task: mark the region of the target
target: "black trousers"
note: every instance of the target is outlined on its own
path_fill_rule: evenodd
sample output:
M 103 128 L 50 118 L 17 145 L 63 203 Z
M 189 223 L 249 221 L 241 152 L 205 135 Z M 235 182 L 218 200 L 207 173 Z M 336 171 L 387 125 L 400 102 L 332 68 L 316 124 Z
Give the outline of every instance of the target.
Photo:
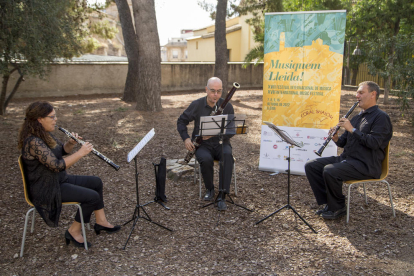
M 103 184 L 100 178 L 93 176 L 89 176 L 69 175 L 67 180 L 63 183 L 61 183 L 61 196 L 62 202 L 77 202 L 81 203 L 83 218 L 85 223 L 89 223 L 92 212 L 104 208 L 103 197 Z M 81 223 L 80 217 L 79 210 L 78 210 L 75 217 L 75 221 Z
M 327 204 L 330 211 L 336 211 L 345 207 L 345 197 L 343 194 L 342 189 L 343 181 L 352 180 L 358 180 L 369 179 L 372 178 L 359 172 L 355 168 L 355 167 L 343 160 L 338 156 L 333 156 L 331 157 L 324 157 L 308 161 L 305 165 L 305 172 L 317 202 L 319 205 L 323 204 Z
M 205 187 L 208 190 L 214 189 L 213 179 L 214 177 L 214 160 L 221 160 L 222 156 L 222 146 L 218 144 L 205 143 L 203 142 L 196 152 L 196 157 L 200 165 Z M 222 190 L 224 189 L 226 193 L 230 193 L 230 186 L 234 161 L 232 154 L 232 148 L 230 144 L 226 143 L 223 146 L 224 172 L 220 167 L 219 176 L 219 189 Z

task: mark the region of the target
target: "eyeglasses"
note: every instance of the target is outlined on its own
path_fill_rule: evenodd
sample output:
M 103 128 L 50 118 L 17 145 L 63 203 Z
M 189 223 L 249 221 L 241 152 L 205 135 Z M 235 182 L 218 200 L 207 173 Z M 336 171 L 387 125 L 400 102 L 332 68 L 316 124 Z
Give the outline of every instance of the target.
M 56 120 L 57 118 L 57 116 L 55 115 L 51 115 L 53 116 L 45 116 L 51 118 L 52 120 Z
M 222 93 L 222 89 L 217 90 L 211 89 L 208 87 L 207 86 L 208 91 L 209 89 L 211 93 L 212 92 L 213 94 L 217 94 L 215 93 L 220 94 Z

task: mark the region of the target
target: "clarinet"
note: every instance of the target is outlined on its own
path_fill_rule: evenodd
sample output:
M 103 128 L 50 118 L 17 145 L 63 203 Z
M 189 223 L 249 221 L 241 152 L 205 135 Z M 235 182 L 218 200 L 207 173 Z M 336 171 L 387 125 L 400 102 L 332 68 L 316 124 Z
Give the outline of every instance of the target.
M 236 90 L 240 87 L 239 83 L 235 82 L 234 81 L 232 89 L 229 92 L 225 99 L 219 107 L 214 110 L 210 113 L 210 116 L 221 115 L 223 111 L 227 104 L 234 94 Z M 193 141 L 194 149 L 193 151 L 188 151 L 186 156 L 184 159 L 185 164 L 186 163 L 190 163 L 189 162 L 195 154 L 196 151 L 200 146 L 203 140 L 201 136 L 197 136 Z
M 116 170 L 118 171 L 120 168 L 120 166 L 116 165 L 113 161 L 108 158 L 95 149 L 93 147 L 92 152 L 94 154 L 103 160 L 110 165 Z M 78 143 L 82 145 L 86 142 L 82 140 L 73 136 L 70 132 L 65 129 L 61 127 L 58 127 L 58 129 L 64 133 L 70 138 L 74 140 Z
M 340 128 L 339 126 L 336 126 L 333 132 L 328 137 L 322 146 L 319 150 L 314 153 L 318 155 L 319 156 L 323 155 L 322 154 L 322 153 L 329 143 L 334 135 L 337 133 Z M 358 105 L 359 102 L 356 102 L 349 110 L 343 118 L 348 118 L 354 110 Z

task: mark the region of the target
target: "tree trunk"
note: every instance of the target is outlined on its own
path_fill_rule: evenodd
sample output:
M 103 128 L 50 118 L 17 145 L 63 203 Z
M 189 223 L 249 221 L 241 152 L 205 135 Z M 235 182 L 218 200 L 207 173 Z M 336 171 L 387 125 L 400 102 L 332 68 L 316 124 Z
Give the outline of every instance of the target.
M 16 92 L 18 89 L 22 81 L 24 81 L 24 75 L 21 74 L 18 80 L 17 80 L 15 85 L 13 89 L 7 98 L 4 104 L 4 110 L 6 110 L 6 109 L 8 105 L 8 104 L 13 97 Z
M 225 98 L 227 96 L 228 68 L 228 62 L 229 58 L 227 49 L 226 32 L 226 27 L 227 5 L 227 0 L 218 0 L 216 9 L 215 30 L 215 63 L 214 76 L 219 78 L 222 80 L 223 88 L 222 98 Z
M 357 69 L 352 69 L 352 76 L 351 85 L 355 86 L 357 85 L 356 82 L 357 77 L 359 69 L 360 68 L 355 68 Z
M 393 71 L 394 55 L 395 48 L 395 44 L 393 43 L 390 49 L 388 54 L 389 56 L 387 70 L 388 71 L 388 75 L 385 80 L 384 95 L 384 99 L 383 104 L 385 105 L 389 104 L 389 93 L 392 80 L 392 77 L 391 72 Z
M 7 88 L 8 82 L 10 75 L 11 74 L 5 74 L 3 75 L 2 88 L 0 96 L 0 115 L 5 115 L 6 108 L 5 104 L 6 98 Z
M 133 23 L 130 9 L 127 0 L 115 0 L 118 9 L 121 25 L 122 30 L 124 39 L 125 49 L 128 59 L 128 71 L 125 84 L 124 93 L 122 99 L 126 102 L 134 102 L 137 100 L 138 82 L 139 71 L 138 62 L 139 51 L 138 50 L 138 42 Z
M 146 111 L 159 111 L 162 109 L 161 100 L 161 64 L 160 45 L 157 27 L 154 0 L 133 0 L 132 3 L 137 37 L 138 39 L 138 49 L 139 53 L 138 60 L 139 71 L 138 80 L 138 89 L 136 109 Z
M 383 104 L 385 105 L 389 104 L 389 97 L 388 99 L 390 87 L 391 81 L 391 75 L 389 75 L 389 76 L 385 78 L 384 96 L 384 99 Z

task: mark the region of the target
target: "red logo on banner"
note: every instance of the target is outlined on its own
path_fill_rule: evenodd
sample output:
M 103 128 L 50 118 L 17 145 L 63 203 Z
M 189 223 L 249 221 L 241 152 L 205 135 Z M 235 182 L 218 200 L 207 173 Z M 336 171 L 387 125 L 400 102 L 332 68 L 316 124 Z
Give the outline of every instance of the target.
M 275 149 L 277 149 L 277 145 L 276 144 L 272 147 Z

